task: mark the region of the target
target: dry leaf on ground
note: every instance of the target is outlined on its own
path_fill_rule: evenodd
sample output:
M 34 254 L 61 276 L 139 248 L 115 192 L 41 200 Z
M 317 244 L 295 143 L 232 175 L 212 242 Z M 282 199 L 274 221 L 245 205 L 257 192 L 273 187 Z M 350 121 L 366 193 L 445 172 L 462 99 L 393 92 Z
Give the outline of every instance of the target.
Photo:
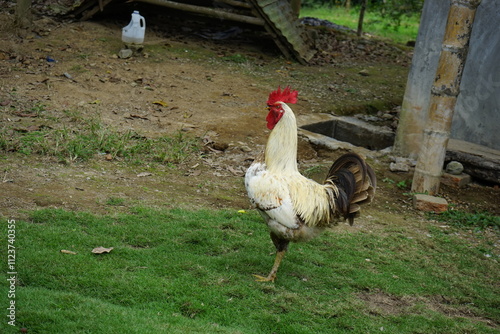
M 92 253 L 97 254 L 109 253 L 110 252 L 115 248 L 113 247 L 106 248 L 101 246 L 101 247 L 94 248 L 92 251 Z

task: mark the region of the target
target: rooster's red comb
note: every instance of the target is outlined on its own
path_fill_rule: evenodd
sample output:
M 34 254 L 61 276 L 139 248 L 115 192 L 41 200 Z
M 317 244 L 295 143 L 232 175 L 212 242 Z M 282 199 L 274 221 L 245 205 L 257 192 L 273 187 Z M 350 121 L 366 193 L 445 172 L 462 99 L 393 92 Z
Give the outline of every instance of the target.
M 281 90 L 281 87 L 278 87 L 278 89 L 270 93 L 267 103 L 269 106 L 273 105 L 278 102 L 290 103 L 294 103 L 293 104 L 297 102 L 298 91 L 294 90 L 292 90 L 288 85 L 285 89 Z

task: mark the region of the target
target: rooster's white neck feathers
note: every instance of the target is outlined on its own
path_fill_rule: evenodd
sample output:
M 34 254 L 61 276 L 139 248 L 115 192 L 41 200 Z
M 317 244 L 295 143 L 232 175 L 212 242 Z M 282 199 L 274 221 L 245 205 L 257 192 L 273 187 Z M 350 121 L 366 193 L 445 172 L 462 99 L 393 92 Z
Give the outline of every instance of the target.
M 272 172 L 291 173 L 298 173 L 297 162 L 297 125 L 295 116 L 292 110 L 283 102 L 282 106 L 284 114 L 271 132 L 268 139 L 265 152 L 265 162 L 268 170 Z

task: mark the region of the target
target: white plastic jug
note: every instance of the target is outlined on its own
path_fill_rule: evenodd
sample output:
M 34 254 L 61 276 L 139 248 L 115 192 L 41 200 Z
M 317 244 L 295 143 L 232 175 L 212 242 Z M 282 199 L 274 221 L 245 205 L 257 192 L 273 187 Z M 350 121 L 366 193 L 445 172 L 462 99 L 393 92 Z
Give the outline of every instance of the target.
M 146 26 L 144 17 L 140 16 L 139 11 L 134 11 L 130 22 L 127 26 L 122 29 L 122 41 L 125 43 L 142 44 L 144 40 L 145 30 Z

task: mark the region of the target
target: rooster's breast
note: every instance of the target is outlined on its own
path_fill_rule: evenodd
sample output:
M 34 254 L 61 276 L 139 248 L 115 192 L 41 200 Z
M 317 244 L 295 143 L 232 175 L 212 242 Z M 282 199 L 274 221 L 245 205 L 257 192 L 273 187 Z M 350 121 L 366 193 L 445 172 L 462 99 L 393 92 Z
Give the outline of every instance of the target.
M 280 181 L 280 177 L 271 173 L 266 169 L 266 165 L 264 163 L 254 162 L 247 171 L 245 177 L 245 186 L 249 197 L 252 202 L 258 209 L 266 211 L 278 208 L 283 205 L 284 199 L 289 196 L 285 185 Z
M 298 185 L 307 186 L 303 184 L 304 178 L 299 175 L 274 174 L 268 171 L 264 163 L 255 162 L 251 165 L 246 174 L 245 181 L 246 188 L 251 202 L 259 211 L 265 220 L 270 230 L 280 238 L 292 241 L 306 241 L 314 237 L 324 229 L 316 226 L 308 226 L 307 222 L 298 214 L 295 201 L 292 200 L 291 194 L 295 192 L 294 188 Z
M 299 218 L 296 213 L 287 183 L 287 177 L 275 174 L 267 170 L 264 163 L 256 162 L 250 166 L 246 174 L 245 183 L 248 195 L 252 204 L 261 212 L 269 226 L 271 222 L 281 225 L 285 228 L 295 229 L 299 227 Z

